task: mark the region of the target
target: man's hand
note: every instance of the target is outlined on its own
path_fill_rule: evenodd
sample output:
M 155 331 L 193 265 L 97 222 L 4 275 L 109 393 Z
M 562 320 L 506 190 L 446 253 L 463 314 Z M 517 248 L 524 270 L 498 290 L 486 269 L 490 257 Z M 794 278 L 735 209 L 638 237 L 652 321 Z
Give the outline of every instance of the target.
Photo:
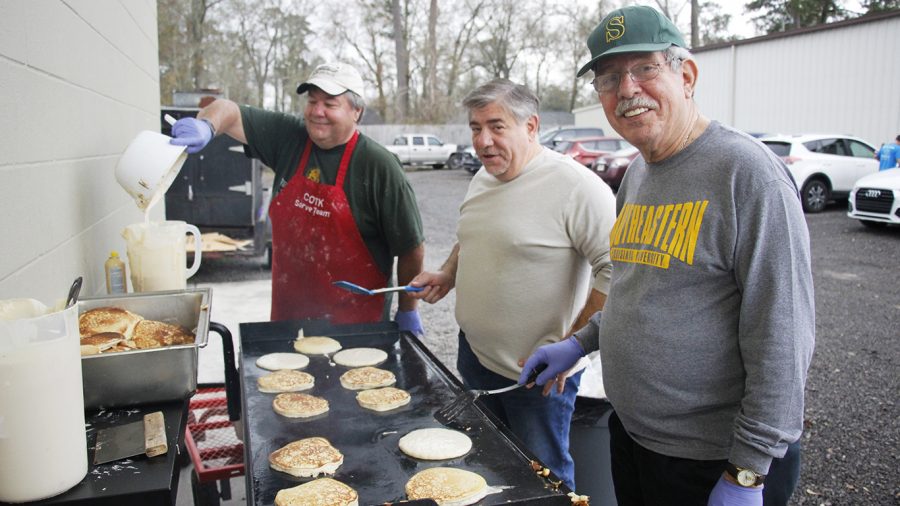
M 556 381 L 563 377 L 565 372 L 572 368 L 580 358 L 586 354 L 574 336 L 570 337 L 561 341 L 539 347 L 526 361 L 519 379 L 519 384 L 525 384 L 531 371 L 542 364 L 546 364 L 547 368 L 537 376 L 535 383 L 540 386 L 544 385 L 552 380 Z M 553 383 L 544 387 L 544 395 L 548 394 Z
M 187 152 L 192 154 L 200 151 L 209 143 L 212 138 L 213 134 L 212 128 L 207 122 L 190 117 L 186 117 L 178 120 L 173 126 L 172 131 L 173 137 L 169 144 L 187 146 Z
M 708 506 L 762 506 L 763 502 L 763 486 L 751 488 L 739 486 L 726 480 L 723 474 L 718 481 L 712 490 L 708 500 Z
M 424 331 L 418 311 L 414 309 L 409 311 L 396 311 L 395 320 L 401 331 L 409 331 L 415 335 L 415 336 L 420 338 L 424 336 Z
M 450 274 L 443 271 L 436 272 L 423 272 L 417 275 L 408 285 L 424 288 L 418 292 L 408 292 L 407 295 L 416 299 L 421 299 L 433 304 L 442 299 L 454 286 L 454 280 Z

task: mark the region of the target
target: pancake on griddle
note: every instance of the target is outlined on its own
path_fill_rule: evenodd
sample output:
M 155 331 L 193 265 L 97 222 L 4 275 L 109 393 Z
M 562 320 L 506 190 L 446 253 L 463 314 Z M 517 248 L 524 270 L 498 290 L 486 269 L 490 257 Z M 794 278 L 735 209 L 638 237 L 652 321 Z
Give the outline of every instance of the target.
M 308 366 L 309 362 L 309 358 L 303 354 L 297 353 L 270 353 L 259 357 L 256 361 L 256 365 L 261 368 L 274 371 L 285 369 L 302 369 Z
M 118 345 L 125 342 L 125 338 L 121 333 L 115 332 L 103 332 L 89 336 L 81 337 L 80 342 L 82 355 L 89 355 L 101 353 L 112 349 Z
M 340 381 L 342 386 L 347 389 L 352 390 L 363 390 L 388 386 L 393 385 L 396 381 L 395 375 L 389 371 L 372 367 L 362 367 L 349 370 L 340 376 Z
M 333 361 L 338 364 L 349 367 L 358 367 L 373 366 L 381 363 L 387 360 L 388 356 L 385 351 L 375 348 L 360 347 L 347 349 L 340 351 L 333 356 Z
M 329 411 L 329 405 L 328 401 L 322 398 L 303 393 L 280 393 L 273 399 L 273 408 L 275 412 L 284 416 L 292 418 L 306 418 L 318 415 Z
M 170 324 L 159 321 L 145 319 L 140 321 L 135 325 L 133 335 L 131 339 L 137 349 L 147 349 L 174 345 L 189 344 L 194 342 L 194 334 L 185 328 L 178 325 Z
M 296 392 L 311 389 L 314 385 L 314 377 L 310 374 L 301 371 L 293 370 L 278 370 L 258 378 L 257 382 L 259 391 L 265 393 Z
M 444 467 L 437 467 L 424 470 L 414 475 L 407 483 L 405 487 L 406 493 L 410 500 L 425 499 L 433 499 L 441 506 L 465 506 L 475 503 L 484 497 L 487 492 L 487 484 L 483 477 L 473 472 L 460 469 Z
M 79 316 L 79 329 L 82 337 L 87 337 L 101 333 L 113 332 L 121 334 L 127 339 L 131 339 L 135 326 L 143 319 L 141 316 L 121 308 L 113 307 L 101 307 L 86 311 Z
M 341 482 L 330 478 L 320 478 L 292 488 L 279 490 L 276 495 L 274 505 L 279 506 L 358 506 L 358 496 L 355 490 Z
M 312 336 L 310 337 L 299 337 L 294 342 L 294 349 L 301 353 L 316 355 L 324 355 L 333 353 L 341 350 L 342 346 L 338 341 L 330 337 L 322 336 Z
M 334 474 L 337 469 L 343 462 L 344 458 L 341 452 L 330 444 L 327 439 L 320 437 L 311 437 L 292 442 L 270 454 L 269 459 L 270 467 L 278 471 L 284 472 L 297 477 L 315 477 L 321 474 Z
M 361 391 L 356 396 L 357 402 L 364 408 L 376 411 L 387 411 L 409 404 L 411 399 L 410 394 L 404 390 L 392 387 L 385 387 Z
M 459 457 L 469 452 L 472 447 L 472 441 L 466 434 L 454 430 L 442 428 L 425 428 L 411 431 L 399 439 L 399 447 L 402 452 L 412 457 L 425 460 L 444 460 Z

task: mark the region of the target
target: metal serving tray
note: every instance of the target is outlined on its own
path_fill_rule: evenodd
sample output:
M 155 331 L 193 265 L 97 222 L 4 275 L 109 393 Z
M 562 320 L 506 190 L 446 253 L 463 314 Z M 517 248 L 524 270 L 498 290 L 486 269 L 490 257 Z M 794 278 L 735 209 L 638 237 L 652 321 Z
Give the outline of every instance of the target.
M 197 389 L 198 347 L 205 347 L 208 339 L 211 292 L 211 288 L 193 288 L 181 291 L 152 292 L 100 297 L 87 297 L 78 301 L 79 315 L 87 310 L 108 306 L 118 307 L 136 313 L 147 319 L 180 325 L 193 331 L 196 336 L 194 343 L 150 349 L 82 356 L 82 373 L 85 409 L 120 407 L 185 399 L 191 396 Z
M 247 495 L 249 505 L 270 505 L 278 491 L 309 481 L 269 468 L 268 455 L 293 440 L 315 436 L 325 437 L 344 454 L 344 462 L 333 476 L 357 490 L 360 505 L 381 505 L 405 500 L 405 483 L 416 473 L 429 467 L 446 466 L 470 470 L 483 476 L 493 491 L 477 504 L 572 505 L 567 490 L 552 473 L 547 477 L 538 476 L 532 467 L 533 456 L 508 429 L 487 413 L 478 400 L 448 427 L 465 432 L 473 439 L 473 449 L 463 457 L 441 461 L 425 461 L 412 458 L 399 451 L 398 440 L 413 429 L 442 427 L 433 417 L 434 412 L 453 398 L 463 388 L 459 382 L 418 339 L 408 332 L 399 332 L 394 323 L 335 326 L 306 322 L 241 323 L 241 366 Z M 293 342 L 301 325 L 306 336 L 327 335 L 339 340 L 344 348 L 375 347 L 388 352 L 388 360 L 377 367 L 392 371 L 397 377 L 396 387 L 409 391 L 413 399 L 410 404 L 396 410 L 380 413 L 361 408 L 355 399 L 357 392 L 344 389 L 338 379 L 349 368 L 333 364 L 327 357 L 312 355 L 305 371 L 315 376 L 315 387 L 307 393 L 328 399 L 330 411 L 308 420 L 283 417 L 273 411 L 272 402 L 276 394 L 264 394 L 257 390 L 257 378 L 270 372 L 256 367 L 255 360 L 268 352 L 293 352 Z

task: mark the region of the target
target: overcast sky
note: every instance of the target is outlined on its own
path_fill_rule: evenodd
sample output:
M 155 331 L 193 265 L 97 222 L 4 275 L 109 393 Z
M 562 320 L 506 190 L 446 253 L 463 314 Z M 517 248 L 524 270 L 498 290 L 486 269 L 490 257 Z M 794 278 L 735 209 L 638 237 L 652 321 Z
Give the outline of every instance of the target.
M 730 26 L 730 31 L 744 38 L 750 38 L 756 36 L 755 30 L 753 26 L 751 16 L 744 14 L 744 6 L 747 1 L 739 0 L 719 0 L 718 2 L 721 6 L 723 12 L 732 16 Z
M 751 38 L 759 35 L 755 31 L 752 21 L 753 14 L 744 14 L 744 6 L 749 0 L 715 0 L 722 7 L 722 11 L 732 16 L 730 27 L 732 33 L 736 33 L 743 38 Z M 863 10 L 858 0 L 838 0 L 838 3 L 847 9 L 858 14 L 862 14 Z

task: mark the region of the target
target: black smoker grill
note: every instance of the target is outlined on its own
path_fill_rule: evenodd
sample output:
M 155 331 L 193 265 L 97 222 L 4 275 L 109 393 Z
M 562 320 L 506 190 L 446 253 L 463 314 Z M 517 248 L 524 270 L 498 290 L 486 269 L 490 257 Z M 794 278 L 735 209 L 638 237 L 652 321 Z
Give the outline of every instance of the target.
M 533 468 L 543 467 L 513 434 L 488 413 L 479 401 L 453 422 L 450 428 L 463 431 L 473 439 L 473 450 L 463 457 L 444 461 L 424 461 L 408 457 L 399 450 L 398 439 L 412 430 L 439 426 L 432 414 L 462 390 L 462 384 L 411 333 L 399 331 L 394 323 L 334 326 L 312 321 L 240 323 L 241 347 L 241 373 L 248 505 L 272 505 L 277 491 L 312 480 L 297 478 L 271 469 L 267 461 L 270 453 L 292 441 L 306 437 L 320 436 L 327 439 L 344 454 L 344 462 L 333 477 L 356 489 L 361 506 L 406 501 L 404 487 L 409 478 L 423 469 L 440 466 L 455 467 L 479 473 L 496 491 L 477 504 L 572 505 L 567 489 L 551 472 L 546 478 Z M 330 412 L 308 420 L 286 418 L 274 412 L 271 404 L 275 394 L 259 393 L 256 379 L 269 372 L 254 365 L 257 358 L 270 352 L 293 352 L 293 343 L 301 326 L 306 336 L 326 335 L 339 340 L 344 348 L 373 347 L 388 352 L 388 360 L 377 367 L 392 371 L 397 377 L 396 387 L 408 390 L 412 397 L 411 404 L 396 410 L 380 413 L 360 408 L 355 398 L 357 392 L 344 389 L 338 379 L 348 368 L 334 364 L 325 356 L 310 356 L 310 365 L 304 370 L 315 377 L 315 387 L 307 393 L 328 399 Z

